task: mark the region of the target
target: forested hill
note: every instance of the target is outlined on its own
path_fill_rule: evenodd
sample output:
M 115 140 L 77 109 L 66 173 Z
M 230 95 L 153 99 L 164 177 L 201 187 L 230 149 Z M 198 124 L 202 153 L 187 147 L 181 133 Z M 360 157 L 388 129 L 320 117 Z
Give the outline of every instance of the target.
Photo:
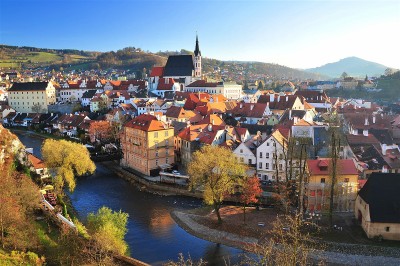
M 134 47 L 127 47 L 117 51 L 103 52 L 98 52 L 69 49 L 54 49 L 0 45 L 0 68 L 11 68 L 16 69 L 25 68 L 48 67 L 56 69 L 62 67 L 67 70 L 70 69 L 106 69 L 110 68 L 129 69 L 136 71 L 142 71 L 144 67 L 148 71 L 154 66 L 164 66 L 169 55 L 188 54 L 192 54 L 192 52 L 187 50 L 158 52 L 159 53 L 153 53 Z M 308 72 L 291 68 L 276 64 L 257 62 L 231 61 L 224 61 L 203 57 L 203 73 L 211 73 L 217 69 L 224 72 L 231 73 L 235 75 L 242 75 L 247 78 L 262 76 L 275 78 L 294 79 L 320 79 L 325 77 L 322 75 Z

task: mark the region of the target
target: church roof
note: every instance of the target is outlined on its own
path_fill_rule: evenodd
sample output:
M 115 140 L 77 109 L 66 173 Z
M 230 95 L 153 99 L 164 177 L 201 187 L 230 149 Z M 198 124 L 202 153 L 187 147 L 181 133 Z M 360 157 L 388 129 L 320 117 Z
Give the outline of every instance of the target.
M 193 56 L 191 55 L 170 55 L 164 69 L 164 77 L 179 77 L 192 76 L 192 72 L 194 69 L 193 60 Z
M 196 44 L 194 54 L 196 56 L 201 56 L 201 52 L 199 48 L 198 36 L 196 34 Z

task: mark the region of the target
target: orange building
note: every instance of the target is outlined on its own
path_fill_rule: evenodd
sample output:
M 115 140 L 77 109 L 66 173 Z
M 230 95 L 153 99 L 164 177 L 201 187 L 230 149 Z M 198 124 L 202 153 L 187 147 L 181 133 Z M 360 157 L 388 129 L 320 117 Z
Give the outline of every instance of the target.
M 124 127 L 121 138 L 121 144 L 123 153 L 123 157 L 121 161 L 122 166 L 131 168 L 146 175 L 157 175 L 161 166 L 174 163 L 174 128 L 168 124 L 158 120 L 155 116 L 147 114 L 143 114 L 128 122 Z

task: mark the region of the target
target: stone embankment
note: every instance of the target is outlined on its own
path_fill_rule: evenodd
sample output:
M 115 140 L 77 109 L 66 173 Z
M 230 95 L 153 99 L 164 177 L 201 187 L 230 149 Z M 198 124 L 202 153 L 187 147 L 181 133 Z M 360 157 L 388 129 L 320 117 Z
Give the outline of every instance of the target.
M 399 248 L 381 247 L 340 243 L 329 243 L 329 251 L 317 251 L 311 256 L 317 261 L 324 261 L 329 265 L 361 265 L 376 266 L 374 265 L 396 266 L 400 265 L 400 252 Z M 258 239 L 238 235 L 209 228 L 196 222 L 197 215 L 176 211 L 174 211 L 171 215 L 178 225 L 188 232 L 200 238 L 245 250 L 250 248 L 252 244 L 258 243 Z M 385 256 L 377 256 L 377 254 L 385 254 Z M 377 249 L 382 250 L 379 253 Z

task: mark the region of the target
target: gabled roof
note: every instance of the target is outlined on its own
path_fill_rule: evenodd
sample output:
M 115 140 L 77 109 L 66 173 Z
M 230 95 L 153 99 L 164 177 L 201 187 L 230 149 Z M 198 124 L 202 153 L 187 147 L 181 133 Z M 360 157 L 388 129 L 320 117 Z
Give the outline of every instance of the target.
M 172 78 L 160 78 L 158 83 L 157 90 L 172 90 L 173 86 L 174 86 L 175 80 Z
M 96 90 L 87 90 L 89 91 L 85 91 L 82 96 L 82 98 L 86 98 L 89 99 L 93 98 L 96 93 Z
M 205 80 L 199 80 L 195 81 L 185 87 L 193 88 L 192 87 L 194 88 L 199 87 L 201 88 L 204 87 L 214 87 L 212 88 L 219 86 L 217 85 L 222 85 L 222 81 L 221 83 L 215 82 L 208 82 Z
M 269 108 L 272 110 L 279 110 L 294 109 L 292 108 L 295 102 L 298 98 L 298 96 L 294 95 L 287 95 L 283 96 L 276 94 L 273 95 L 273 99 L 271 102 L 271 96 L 269 95 L 261 95 L 258 100 L 257 103 L 269 104 Z
M 214 114 L 210 114 L 210 115 L 205 116 L 202 120 L 197 123 L 198 124 L 207 124 L 220 125 L 224 126 L 225 124 L 225 123 L 218 115 Z
M 14 83 L 10 89 L 7 91 L 42 91 L 46 90 L 47 86 L 48 86 L 48 82 L 25 82 L 23 83 Z
M 192 76 L 192 73 L 194 69 L 193 60 L 193 56 L 191 55 L 173 55 L 169 56 L 166 64 L 164 70 L 164 76 L 177 77 Z
M 267 105 L 268 104 L 261 103 L 238 103 L 233 109 L 228 112 L 237 117 L 239 116 L 242 117 L 248 117 L 261 118 L 264 114 L 265 109 L 266 111 Z
M 188 110 L 184 110 L 184 108 L 182 107 L 174 106 L 170 106 L 167 110 L 165 115 L 168 117 L 179 119 L 182 118 L 190 118 L 195 116 L 196 114 L 192 111 Z
M 359 195 L 369 206 L 369 210 L 371 222 L 386 223 L 400 223 L 400 174 L 388 173 L 372 173 L 363 187 L 360 191 Z

